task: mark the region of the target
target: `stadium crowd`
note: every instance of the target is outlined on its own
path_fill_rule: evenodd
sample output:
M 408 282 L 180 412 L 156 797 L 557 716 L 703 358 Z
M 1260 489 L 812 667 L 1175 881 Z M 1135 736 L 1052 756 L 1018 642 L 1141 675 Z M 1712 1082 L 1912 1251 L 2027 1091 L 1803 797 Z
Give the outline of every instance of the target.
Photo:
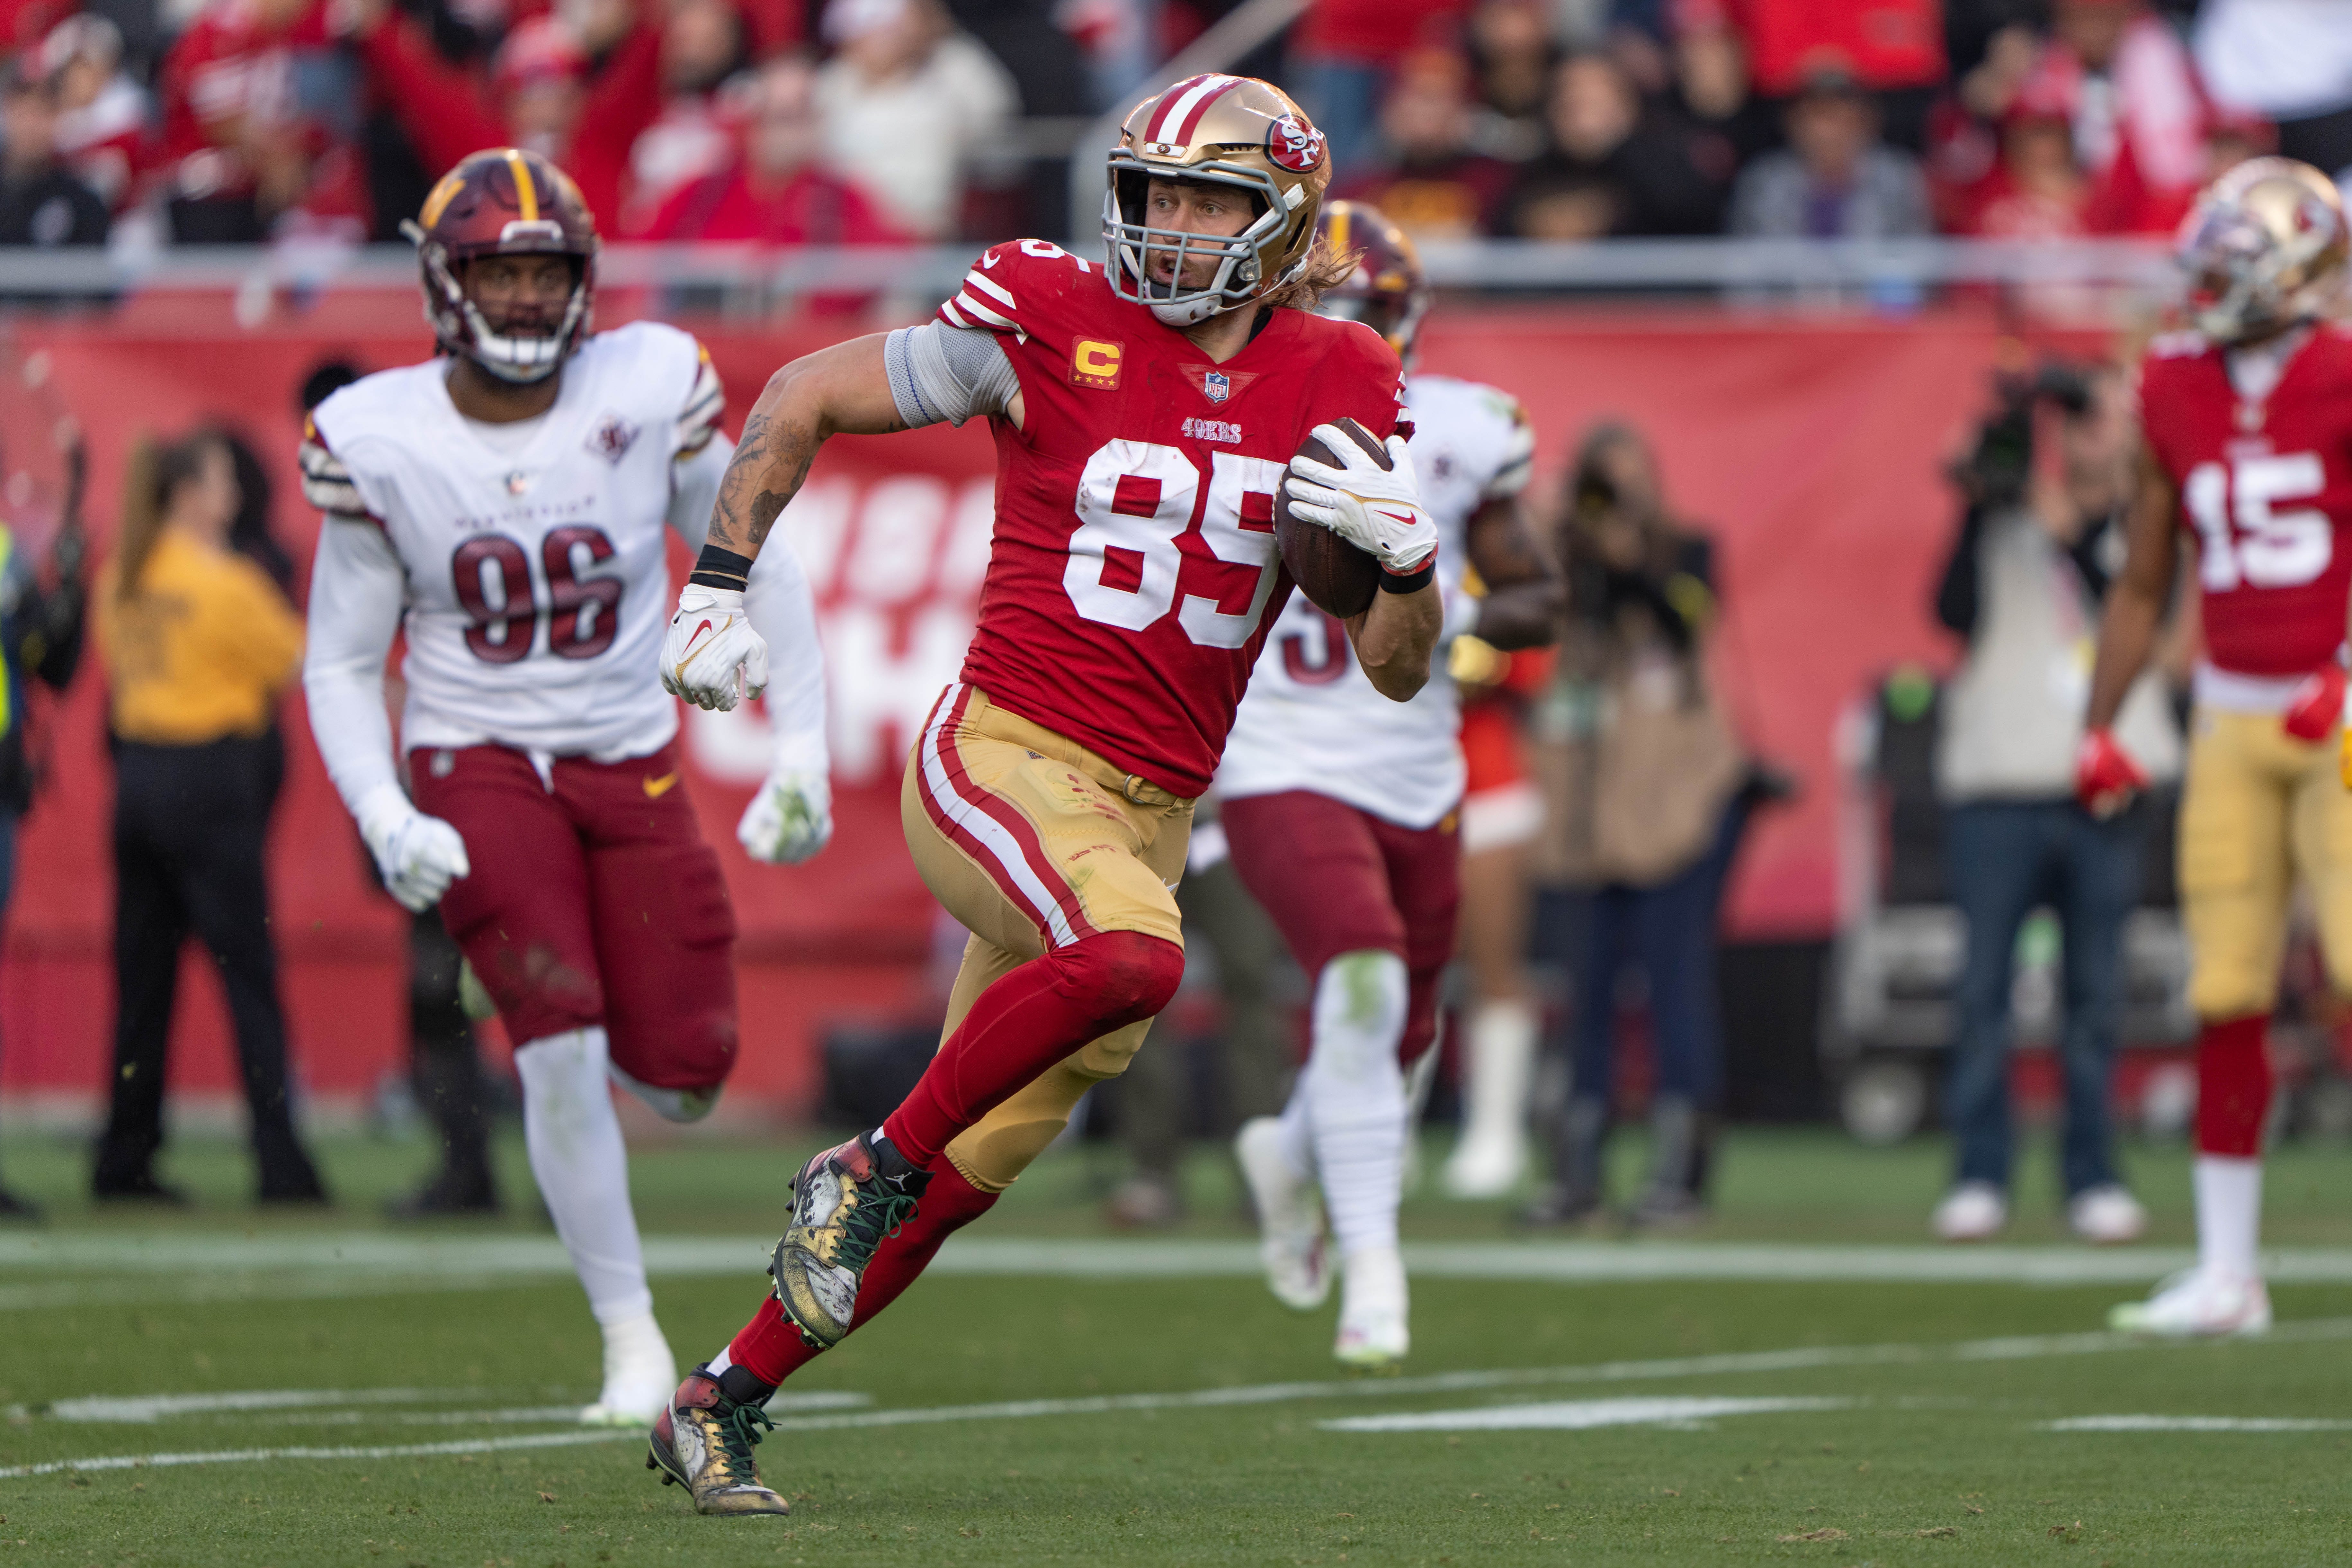
M 393 240 L 434 176 L 477 146 L 509 142 L 540 150 L 572 173 L 611 237 L 792 244 L 953 241 L 1058 229 L 1058 180 L 1031 178 L 1033 159 L 1056 157 L 1072 121 L 1127 101 L 1151 68 L 1233 9 L 1233 0 L 12 0 L 0 43 L 12 51 L 0 90 L 0 245 Z M 1329 135 L 1342 195 L 1378 203 L 1418 238 L 1708 235 L 1895 237 L 1940 232 L 2030 239 L 2168 232 L 2202 183 L 2251 153 L 2276 150 L 2334 171 L 2352 164 L 2352 105 L 2342 87 L 2352 32 L 2284 0 L 1318 0 L 1283 37 L 1241 63 L 1289 87 Z

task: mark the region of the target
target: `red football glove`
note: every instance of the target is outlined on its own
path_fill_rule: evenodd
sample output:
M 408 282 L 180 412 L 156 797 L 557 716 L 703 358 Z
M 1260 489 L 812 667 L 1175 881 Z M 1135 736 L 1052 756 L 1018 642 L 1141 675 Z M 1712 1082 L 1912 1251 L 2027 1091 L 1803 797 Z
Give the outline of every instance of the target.
M 2310 675 L 2297 686 L 2282 718 L 2283 728 L 2289 736 L 2307 743 L 2324 740 L 2343 716 L 2347 679 L 2343 668 L 2331 663 Z
M 2124 809 L 2148 781 L 2143 770 L 2105 728 L 2087 731 L 2077 752 L 2075 786 L 2079 801 L 2095 817 L 2106 818 Z

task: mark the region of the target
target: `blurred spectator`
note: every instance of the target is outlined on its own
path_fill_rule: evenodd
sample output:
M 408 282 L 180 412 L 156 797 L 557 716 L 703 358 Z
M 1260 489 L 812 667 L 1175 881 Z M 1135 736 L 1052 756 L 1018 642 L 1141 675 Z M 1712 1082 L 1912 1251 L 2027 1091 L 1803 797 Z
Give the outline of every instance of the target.
M 1738 16 L 1748 44 L 1755 91 L 1768 99 L 1780 99 L 1801 91 L 1817 78 L 1829 72 L 1844 75 L 1895 106 L 1898 144 L 1919 147 L 1928 94 L 1948 74 L 1940 0 L 1737 0 Z
M 1515 173 L 1508 164 L 1470 150 L 1473 118 L 1469 69 L 1460 57 L 1447 51 L 1425 50 L 1408 58 L 1397 72 L 1381 109 L 1380 168 L 1347 184 L 1340 194 L 1375 205 L 1419 242 L 1472 237 L 1491 231 Z
M 1370 158 L 1380 104 L 1391 70 L 1409 52 L 1422 46 L 1445 47 L 1453 43 L 1454 22 L 1467 7 L 1466 0 L 1317 0 L 1294 30 L 1288 49 L 1289 88 L 1325 137 L 1337 177 L 1347 179 Z
M 1087 79 L 1091 109 L 1102 111 L 1147 89 L 1149 77 L 1161 58 L 1157 34 L 1158 6 L 1144 0 L 1061 0 L 1054 8 L 1055 20 L 1076 47 Z M 1024 103 L 1029 102 L 1027 84 L 1023 83 Z
M 2015 99 L 2000 130 L 2000 162 L 1979 190 L 1976 210 L 1964 225 L 1969 231 L 1994 239 L 2057 240 L 2079 237 L 2088 233 L 2085 214 L 2089 186 L 2074 157 L 2071 123 L 2063 110 L 2027 92 Z
M 1547 117 L 1551 142 L 1546 152 L 1522 167 L 1508 198 L 1511 230 L 1523 237 L 1556 240 L 1591 239 L 1612 234 L 1635 236 L 1703 233 L 1712 229 L 1718 199 L 1711 184 L 1691 161 L 1689 145 L 1670 126 L 1645 122 L 1640 98 L 1621 66 L 1607 54 L 1580 53 L 1562 60 L 1553 76 Z
M 111 694 L 110 725 L 118 769 L 115 810 L 117 1016 L 110 1120 L 95 1151 L 91 1192 L 99 1200 L 185 1200 L 157 1179 L 166 1058 L 183 944 L 194 933 L 210 953 L 226 993 L 251 1120 L 261 1202 L 324 1202 L 324 1191 L 293 1126 L 264 862 L 265 832 L 279 782 L 265 736 L 301 658 L 302 622 L 263 571 L 228 548 L 241 500 L 230 450 L 217 435 L 202 432 L 163 448 L 142 442 L 125 481 L 122 528 L 97 587 L 96 633 Z
M 751 111 L 730 164 L 688 184 L 667 201 L 636 237 L 678 241 L 749 241 L 767 245 L 863 245 L 892 243 L 901 237 L 885 223 L 857 189 L 817 166 L 824 132 L 816 113 L 814 68 L 803 59 L 786 57 L 762 68 L 747 97 Z
M 1475 96 L 1479 111 L 1472 140 L 1478 150 L 1512 162 L 1521 162 L 1540 153 L 1545 141 L 1545 108 L 1551 74 L 1559 54 L 1551 31 L 1551 20 L 1540 0 L 1483 0 L 1469 18 L 1468 38 L 1475 71 Z
M 59 162 L 55 149 L 56 94 L 47 80 L 26 70 L 32 62 L 20 59 L 0 78 L 0 246 L 60 247 L 102 245 L 107 236 L 110 216 L 104 202 Z
M 1885 238 L 1927 234 L 1931 226 L 1926 184 L 1915 158 L 1879 141 L 1877 106 L 1853 78 L 1832 72 L 1814 79 L 1786 110 L 1788 147 L 1759 158 L 1740 174 L 1733 195 L 1732 228 L 1738 235 L 1770 237 Z
M 83 643 L 85 593 L 81 574 L 87 542 L 80 514 L 85 454 L 77 436 L 66 448 L 67 489 L 46 569 L 0 524 L 0 929 L 13 891 L 19 823 L 32 803 L 39 779 L 27 737 L 32 681 L 36 679 L 62 693 L 75 673 Z M 38 1219 L 38 1208 L 0 1185 L 0 1220 Z
M 992 149 L 1001 148 L 1005 125 L 1022 109 L 1010 73 L 970 36 L 956 29 L 937 0 L 829 0 L 823 29 L 838 52 L 821 70 L 816 94 L 830 165 L 863 189 L 894 227 L 924 240 L 953 237 L 957 232 L 966 177 Z
M 1927 169 L 1933 209 L 1939 227 L 1956 232 L 1974 227 L 1979 209 L 1997 193 L 1987 186 L 2000 167 L 2003 128 L 2018 103 L 2021 92 L 2032 78 L 2043 44 L 2038 32 L 2021 22 L 2008 22 L 1986 33 L 1982 55 L 1969 65 L 1948 93 L 1937 103 L 1930 116 L 1927 143 Z M 2068 115 L 2069 156 L 2072 160 L 2071 119 Z
M 2209 112 L 2188 51 L 2172 29 L 2137 0 L 2055 0 L 2052 38 L 2024 89 L 2068 112 L 2075 154 L 2092 183 L 2086 212 L 2095 232 L 2168 234 L 2184 215 L 2206 174 Z
M 739 100 L 749 83 L 739 75 L 747 60 L 741 16 L 730 0 L 674 0 L 664 25 L 661 66 L 664 98 L 659 114 L 636 138 L 631 150 L 624 228 L 646 222 L 673 194 L 690 183 L 724 167 L 733 157 L 737 142 L 734 123 L 743 113 Z
M 1691 129 L 1693 162 L 1708 181 L 1727 195 L 1738 170 L 1780 140 L 1774 118 L 1750 89 L 1748 54 L 1743 39 L 1721 9 L 1704 3 L 1677 6 L 1679 18 L 1673 40 L 1670 103 Z
M 347 61 L 330 45 L 322 0 L 215 0 L 173 44 L 161 70 L 163 184 L 173 237 L 182 243 L 253 243 L 268 238 L 275 228 L 317 226 L 359 237 L 365 232 L 365 183 L 347 139 L 355 126 L 356 87 Z
M 1711 1124 L 1720 1089 L 1722 1041 L 1716 978 L 1717 918 L 1722 888 L 1748 816 L 1751 766 L 1710 693 L 1704 643 L 1715 618 L 1711 543 L 1670 517 L 1648 444 L 1628 426 L 1605 423 L 1585 437 L 1570 478 L 1558 550 L 1570 590 L 1555 689 L 1538 727 L 1538 758 L 1549 807 L 1538 868 L 1549 882 L 1580 891 L 1584 930 L 1579 949 L 1564 956 L 1574 984 L 1570 1094 L 1552 1141 L 1553 1178 L 1525 1215 L 1532 1224 L 1580 1223 L 1603 1202 L 1601 1151 L 1612 1116 L 1620 981 L 1629 968 L 1643 974 L 1654 1057 L 1651 1178 L 1632 1213 L 1637 1224 L 1675 1224 L 1702 1213 Z
M 1948 882 L 1969 931 L 1945 1116 L 1958 1143 L 1955 1183 L 1931 1221 L 1946 1241 L 1990 1240 L 2008 1221 L 2011 1159 L 2011 1026 L 2018 934 L 2031 910 L 2045 903 L 2056 911 L 2063 935 L 2063 1030 L 2059 1054 L 2065 1089 L 2061 1165 L 2070 1226 L 2083 1239 L 2111 1244 L 2137 1238 L 2147 1215 L 2117 1177 L 2109 1116 L 2112 1058 L 2124 1006 L 2123 931 L 2141 889 L 2140 857 L 2151 826 L 2149 803 L 2101 820 L 2076 803 L 2074 773 L 2089 693 L 2089 658 L 2106 587 L 2120 562 L 2136 438 L 2120 376 L 2044 373 L 2039 382 L 2011 389 L 1958 474 L 1967 507 L 1937 595 L 1937 618 L 1966 642 L 1966 655 L 1946 690 L 1937 762 L 1937 794 L 1944 803 Z M 2149 670 L 2133 689 L 2116 727 L 2135 757 L 2158 782 L 2179 779 L 2183 745 L 2159 675 Z M 2055 461 L 2037 464 L 2033 455 L 2055 436 Z
M 1066 8 L 1061 0 L 943 0 L 952 24 L 971 37 L 1010 73 L 1020 110 L 1033 116 L 1078 116 L 1098 110 L 1089 84 L 1087 66 L 1077 41 L 1061 17 Z
M 49 33 L 39 49 L 39 68 L 56 90 L 58 112 L 53 140 L 58 154 L 71 171 L 113 209 L 119 212 L 132 195 L 133 177 L 146 157 L 150 131 L 148 97 L 121 65 L 121 35 L 112 21 L 85 12 L 67 18 Z
M 2320 167 L 2340 184 L 2352 184 L 2352 16 L 2344 6 L 2314 0 L 2206 0 L 2197 13 L 2193 41 L 2196 63 L 2214 100 L 2242 116 L 2257 114 L 2277 122 L 2277 153 Z
M 572 178 L 601 228 L 618 229 L 631 152 L 639 135 L 661 112 L 663 32 L 635 17 L 625 0 L 595 0 L 578 10 L 580 24 L 543 14 L 520 22 L 499 47 L 488 84 L 438 53 L 425 27 L 411 16 L 388 10 L 384 0 L 360 0 L 352 35 L 378 94 L 387 101 L 434 179 L 472 152 L 506 143 L 526 147 L 551 158 Z

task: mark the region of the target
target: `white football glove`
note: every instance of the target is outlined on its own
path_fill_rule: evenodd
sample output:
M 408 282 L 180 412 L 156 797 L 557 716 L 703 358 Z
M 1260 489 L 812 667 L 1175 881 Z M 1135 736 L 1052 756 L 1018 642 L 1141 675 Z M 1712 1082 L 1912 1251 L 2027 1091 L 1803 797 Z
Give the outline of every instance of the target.
M 1403 574 L 1416 571 L 1428 562 L 1439 544 L 1436 525 L 1421 504 L 1416 476 L 1404 438 L 1392 435 L 1385 444 L 1393 466 L 1385 471 L 1351 438 L 1330 425 L 1321 425 L 1312 432 L 1346 465 L 1339 468 L 1300 456 L 1292 458 L 1285 485 L 1293 514 L 1328 528 L 1350 543 L 1374 555 L 1388 572 Z
M 664 689 L 706 710 L 732 710 L 739 702 L 760 694 L 769 682 L 767 645 L 746 618 L 741 590 L 714 589 L 689 582 L 679 595 L 678 608 L 668 627 L 661 657 L 660 678 Z
M 824 849 L 833 831 L 829 776 L 822 760 L 814 766 L 780 765 L 769 773 L 741 816 L 736 831 L 739 841 L 752 858 L 771 864 L 799 864 Z
M 360 802 L 355 816 L 363 838 L 375 859 L 388 892 L 411 912 L 421 912 L 437 903 L 453 880 L 469 875 L 470 866 L 462 836 L 449 822 L 420 813 L 396 784 L 376 785 Z

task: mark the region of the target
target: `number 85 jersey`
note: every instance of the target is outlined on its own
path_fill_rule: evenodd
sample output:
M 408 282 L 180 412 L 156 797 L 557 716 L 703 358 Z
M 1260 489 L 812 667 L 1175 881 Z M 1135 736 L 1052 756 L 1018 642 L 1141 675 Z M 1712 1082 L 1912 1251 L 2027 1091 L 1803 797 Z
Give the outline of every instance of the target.
M 1218 364 L 1141 305 L 1117 298 L 1097 264 L 1034 239 L 987 251 L 938 315 L 948 327 L 993 331 L 1019 380 L 1024 421 L 991 416 L 999 461 L 992 551 L 963 677 L 1009 710 L 1076 742 L 1181 797 L 1206 791 L 1254 664 L 1288 584 L 1275 547 L 1273 505 L 1287 463 L 1316 425 L 1351 416 L 1383 439 L 1398 423 L 1400 365 L 1383 341 L 1367 327 L 1278 307 L 1240 352 Z
M 380 525 L 405 573 L 406 699 L 401 741 L 407 749 L 493 743 L 533 752 L 614 760 L 657 751 L 677 731 L 676 705 L 656 681 L 659 645 L 671 610 L 665 527 L 673 518 L 695 543 L 705 523 L 680 481 L 686 460 L 717 442 L 701 461 L 724 461 L 726 441 L 716 431 L 724 395 L 705 354 L 692 336 L 662 324 L 635 323 L 589 338 L 565 363 L 558 398 L 541 418 L 500 427 L 465 419 L 450 401 L 443 359 L 376 374 L 339 391 L 317 408 L 302 452 L 306 495 L 333 517 Z
M 2260 678 L 2300 677 L 2334 660 L 2347 636 L 2347 595 L 2352 593 L 2352 331 L 2323 324 L 2287 359 L 2274 386 L 2261 399 L 2240 396 L 2221 350 L 2192 333 L 2160 338 L 2151 347 L 2141 372 L 2140 408 L 2149 450 L 2178 489 L 2182 518 L 2196 534 L 2207 658 L 2221 672 Z

